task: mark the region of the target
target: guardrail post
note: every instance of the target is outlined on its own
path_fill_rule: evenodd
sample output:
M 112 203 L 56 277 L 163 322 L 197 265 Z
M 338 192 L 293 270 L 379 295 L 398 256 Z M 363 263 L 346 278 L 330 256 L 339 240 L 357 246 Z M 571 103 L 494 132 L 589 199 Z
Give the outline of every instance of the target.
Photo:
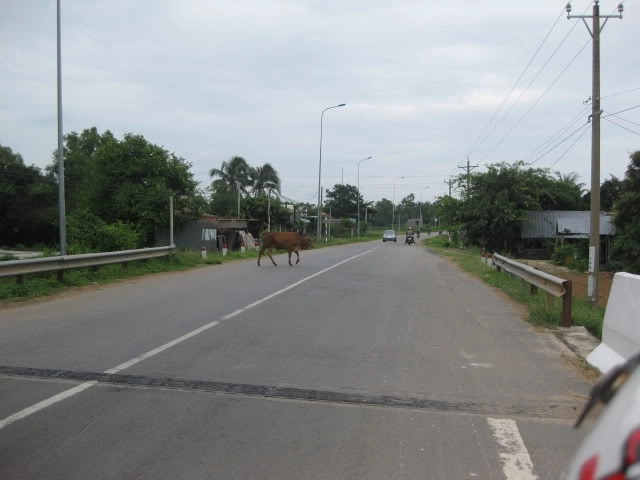
M 57 280 L 61 282 L 64 280 L 64 270 L 58 270 L 57 273 Z
M 537 293 L 538 289 L 535 285 L 531 284 L 530 285 L 530 293 L 531 295 L 535 295 Z
M 565 293 L 563 296 L 563 300 L 562 323 L 563 327 L 568 328 L 572 326 L 572 280 L 568 280 L 563 283 L 565 289 Z
M 19 284 L 23 284 L 23 275 L 17 275 L 16 278 L 16 283 Z

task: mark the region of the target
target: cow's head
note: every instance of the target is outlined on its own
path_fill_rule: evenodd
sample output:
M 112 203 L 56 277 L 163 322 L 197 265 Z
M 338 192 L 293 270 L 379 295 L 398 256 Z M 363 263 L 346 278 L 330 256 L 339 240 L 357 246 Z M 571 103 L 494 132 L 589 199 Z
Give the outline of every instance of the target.
M 313 237 L 309 236 L 303 236 L 302 238 L 301 245 L 301 249 L 304 250 L 308 250 L 313 248 L 314 246 L 314 241 Z

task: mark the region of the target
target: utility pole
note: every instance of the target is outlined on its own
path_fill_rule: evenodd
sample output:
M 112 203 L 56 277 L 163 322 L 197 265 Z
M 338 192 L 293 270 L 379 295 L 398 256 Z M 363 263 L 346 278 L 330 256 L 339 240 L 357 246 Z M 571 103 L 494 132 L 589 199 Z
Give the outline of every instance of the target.
M 591 116 L 592 130 L 591 175 L 590 231 L 588 293 L 592 306 L 597 306 L 598 298 L 598 282 L 600 251 L 600 121 L 601 117 L 600 96 L 600 35 L 609 18 L 617 18 L 622 19 L 622 13 L 624 9 L 621 2 L 618 6 L 618 15 L 607 15 L 601 16 L 599 10 L 599 0 L 594 0 L 593 15 L 571 15 L 571 3 L 566 4 L 567 19 L 579 18 L 583 21 L 592 38 L 593 55 L 592 66 L 592 112 Z M 590 17 L 593 21 L 591 30 L 586 20 Z M 600 22 L 601 17 L 605 19 L 601 27 Z
M 342 166 L 341 170 L 342 174 L 341 172 L 341 184 L 344 185 L 344 169 Z
M 269 189 L 268 198 L 268 227 L 267 231 L 271 232 L 271 213 L 270 215 L 271 207 L 271 189 Z M 294 223 L 295 221 L 295 209 L 294 211 Z
M 240 198 L 241 198 L 239 186 L 239 182 L 237 181 L 236 180 L 237 194 L 237 217 L 239 220 L 240 216 Z
M 449 180 L 444 180 L 444 183 L 447 184 L 448 184 L 449 190 L 449 197 L 451 197 L 452 181 L 451 177 Z
M 169 246 L 173 247 L 174 245 L 174 201 L 173 203 L 174 197 L 172 196 L 169 197 L 170 215 L 170 233 Z
M 468 193 L 470 181 L 470 173 L 473 168 L 477 168 L 479 166 L 477 165 L 470 165 L 470 161 L 468 156 L 466 167 L 464 166 L 459 166 L 457 167 L 466 171 L 467 186 L 466 190 Z
M 63 141 L 62 95 L 61 62 L 61 11 L 60 0 L 57 0 L 57 103 L 58 137 L 58 150 L 57 154 L 58 166 L 58 170 L 59 224 L 60 250 L 60 256 L 66 255 L 66 219 L 65 196 L 64 152 Z

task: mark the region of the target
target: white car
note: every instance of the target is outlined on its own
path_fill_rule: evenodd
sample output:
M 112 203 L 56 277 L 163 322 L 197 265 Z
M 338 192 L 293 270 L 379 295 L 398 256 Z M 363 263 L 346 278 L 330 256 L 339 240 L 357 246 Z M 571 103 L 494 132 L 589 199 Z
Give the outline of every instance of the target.
M 564 478 L 569 480 L 640 480 L 640 354 L 630 358 L 627 362 L 605 374 L 591 392 L 591 397 L 583 413 L 576 424 L 579 425 L 593 405 L 600 401 L 608 404 L 583 442 L 573 459 Z
M 397 236 L 395 231 L 393 230 L 386 230 L 383 234 L 383 243 L 387 241 L 390 241 L 397 242 Z

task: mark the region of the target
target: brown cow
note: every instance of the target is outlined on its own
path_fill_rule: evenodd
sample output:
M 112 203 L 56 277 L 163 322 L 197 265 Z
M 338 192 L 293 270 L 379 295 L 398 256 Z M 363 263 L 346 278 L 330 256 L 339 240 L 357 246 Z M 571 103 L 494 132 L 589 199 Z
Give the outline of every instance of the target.
M 311 237 L 305 236 L 295 232 L 265 232 L 263 235 L 262 245 L 258 257 L 258 266 L 260 266 L 260 259 L 266 249 L 267 254 L 275 267 L 277 265 L 273 258 L 271 253 L 274 248 L 288 251 L 288 257 L 289 265 L 293 266 L 291 262 L 291 255 L 294 251 L 297 256 L 296 264 L 300 262 L 299 250 L 305 250 L 313 248 L 313 242 Z

